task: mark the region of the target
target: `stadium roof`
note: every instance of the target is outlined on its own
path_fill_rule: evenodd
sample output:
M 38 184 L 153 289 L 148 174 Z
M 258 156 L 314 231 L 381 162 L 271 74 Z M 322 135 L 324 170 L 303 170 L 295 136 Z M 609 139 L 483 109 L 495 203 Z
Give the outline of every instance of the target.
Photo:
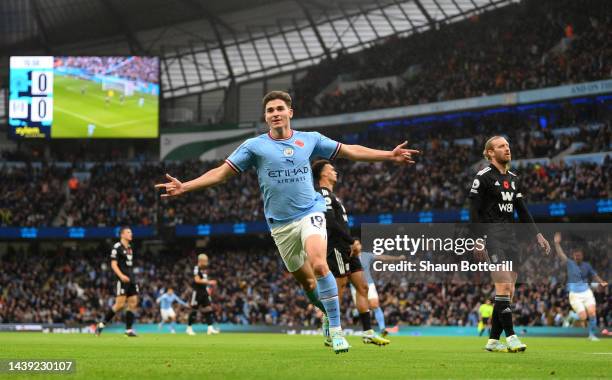
M 294 0 L 68 0 L 3 0 L 0 4 L 0 55 L 39 54 L 60 55 L 118 55 L 129 54 L 158 55 L 162 57 L 162 80 L 164 97 L 175 97 L 224 87 L 233 81 L 238 82 L 310 66 L 341 51 L 356 51 L 394 34 L 407 34 L 432 27 L 437 23 L 462 19 L 474 13 L 509 4 L 517 0 Z

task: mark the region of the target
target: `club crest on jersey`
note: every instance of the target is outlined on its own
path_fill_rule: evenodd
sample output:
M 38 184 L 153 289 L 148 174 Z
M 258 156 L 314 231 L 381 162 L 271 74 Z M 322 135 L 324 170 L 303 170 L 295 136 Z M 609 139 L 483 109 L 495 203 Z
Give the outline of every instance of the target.
M 289 147 L 284 149 L 283 153 L 285 157 L 292 157 L 294 155 L 294 151 L 293 148 Z
M 480 184 L 480 181 L 478 179 L 474 179 L 472 186 L 473 189 L 475 189 L 479 188 Z
M 515 182 L 513 181 L 512 180 L 511 185 L 512 189 L 515 190 L 516 190 L 515 186 Z
M 295 144 L 300 147 L 304 147 L 304 142 L 300 140 L 295 140 Z
M 506 180 L 504 180 L 503 183 L 503 188 L 505 189 L 509 189 L 510 187 L 510 185 L 508 181 Z

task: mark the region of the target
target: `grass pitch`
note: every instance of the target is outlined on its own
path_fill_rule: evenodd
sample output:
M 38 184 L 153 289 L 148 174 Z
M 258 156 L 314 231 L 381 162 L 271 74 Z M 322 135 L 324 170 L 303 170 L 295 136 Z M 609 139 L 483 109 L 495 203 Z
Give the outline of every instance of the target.
M 146 94 L 135 92 L 133 96 L 126 96 L 123 103 L 120 102 L 119 91 L 115 90 L 107 105 L 106 99 L 107 91 L 103 91 L 100 83 L 55 74 L 54 81 L 54 112 L 51 133 L 53 138 L 84 138 L 91 137 L 114 138 L 154 138 L 158 136 L 158 97 Z M 140 97 L 144 99 L 144 104 L 140 107 L 139 102 Z M 92 132 L 89 125 L 95 125 Z
M 348 337 L 353 349 L 348 353 L 336 355 L 323 346 L 321 336 L 294 336 L 275 334 L 223 334 L 216 336 L 196 335 L 144 334 L 136 338 L 128 338 L 118 334 L 107 333 L 99 337 L 78 334 L 2 333 L 0 337 L 0 359 L 76 359 L 76 372 L 72 374 L 0 374 L 1 379 L 35 379 L 67 377 L 73 379 L 206 379 L 399 379 L 444 378 L 451 379 L 498 378 L 536 379 L 547 378 L 609 378 L 612 371 L 612 339 L 603 339 L 599 342 L 591 342 L 584 338 L 524 338 L 529 350 L 524 353 L 491 353 L 482 351 L 485 338 L 408 337 L 391 337 L 392 343 L 385 347 L 362 344 L 358 337 Z

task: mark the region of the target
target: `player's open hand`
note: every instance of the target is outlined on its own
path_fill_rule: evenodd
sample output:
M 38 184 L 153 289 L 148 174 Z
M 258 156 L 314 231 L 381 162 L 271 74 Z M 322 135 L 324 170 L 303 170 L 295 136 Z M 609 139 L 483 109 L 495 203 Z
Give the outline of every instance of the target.
M 551 249 L 549 242 L 547 241 L 541 233 L 538 233 L 537 238 L 538 243 L 541 249 L 544 251 L 545 255 L 547 255 L 550 253 Z
M 407 149 L 405 148 L 409 141 L 405 141 L 405 142 L 397 146 L 392 152 L 392 160 L 399 163 L 405 163 L 411 165 L 415 163 L 413 156 L 420 154 L 420 151 L 412 149 Z
M 562 236 L 560 232 L 556 232 L 554 235 L 554 243 L 556 244 L 560 244 L 562 240 Z
M 178 196 L 185 192 L 182 182 L 166 173 L 166 177 L 170 182 L 155 185 L 156 189 L 164 188 L 166 193 L 161 195 L 162 198 L 166 198 L 171 197 Z

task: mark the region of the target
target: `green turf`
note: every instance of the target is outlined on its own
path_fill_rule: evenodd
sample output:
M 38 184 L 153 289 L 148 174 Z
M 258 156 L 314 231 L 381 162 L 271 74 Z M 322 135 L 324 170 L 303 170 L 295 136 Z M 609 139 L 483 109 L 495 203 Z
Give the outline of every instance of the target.
M 137 93 L 132 96 L 125 97 L 124 104 L 120 103 L 119 94 L 116 90 L 108 105 L 105 100 L 105 94 L 100 83 L 58 75 L 54 78 L 54 110 L 52 132 L 52 138 L 77 138 L 92 137 L 115 138 L 137 137 L 142 138 L 157 137 L 158 127 L 158 98 L 155 96 Z M 92 136 L 88 136 L 88 124 L 96 125 Z M 145 99 L 143 107 L 139 107 L 138 102 L 141 97 Z M 84 94 L 80 91 L 85 88 Z
M 137 338 L 128 338 L 118 334 L 105 334 L 101 336 L 22 333 L 2 333 L 0 337 L 0 359 L 73 359 L 77 361 L 76 373 L 67 378 L 80 379 L 235 379 L 352 379 L 491 378 L 610 378 L 612 371 L 612 339 L 591 342 L 583 338 L 524 338 L 529 347 L 526 353 L 490 353 L 482 350 L 485 338 L 410 337 L 392 337 L 392 344 L 384 348 L 362 344 L 356 336 L 348 338 L 353 347 L 349 353 L 337 355 L 322 346 L 321 336 L 293 336 L 274 334 L 223 334 L 216 336 L 197 336 L 144 334 Z M 60 378 L 56 375 L 12 375 L 0 374 L 0 378 L 14 379 L 39 378 Z

